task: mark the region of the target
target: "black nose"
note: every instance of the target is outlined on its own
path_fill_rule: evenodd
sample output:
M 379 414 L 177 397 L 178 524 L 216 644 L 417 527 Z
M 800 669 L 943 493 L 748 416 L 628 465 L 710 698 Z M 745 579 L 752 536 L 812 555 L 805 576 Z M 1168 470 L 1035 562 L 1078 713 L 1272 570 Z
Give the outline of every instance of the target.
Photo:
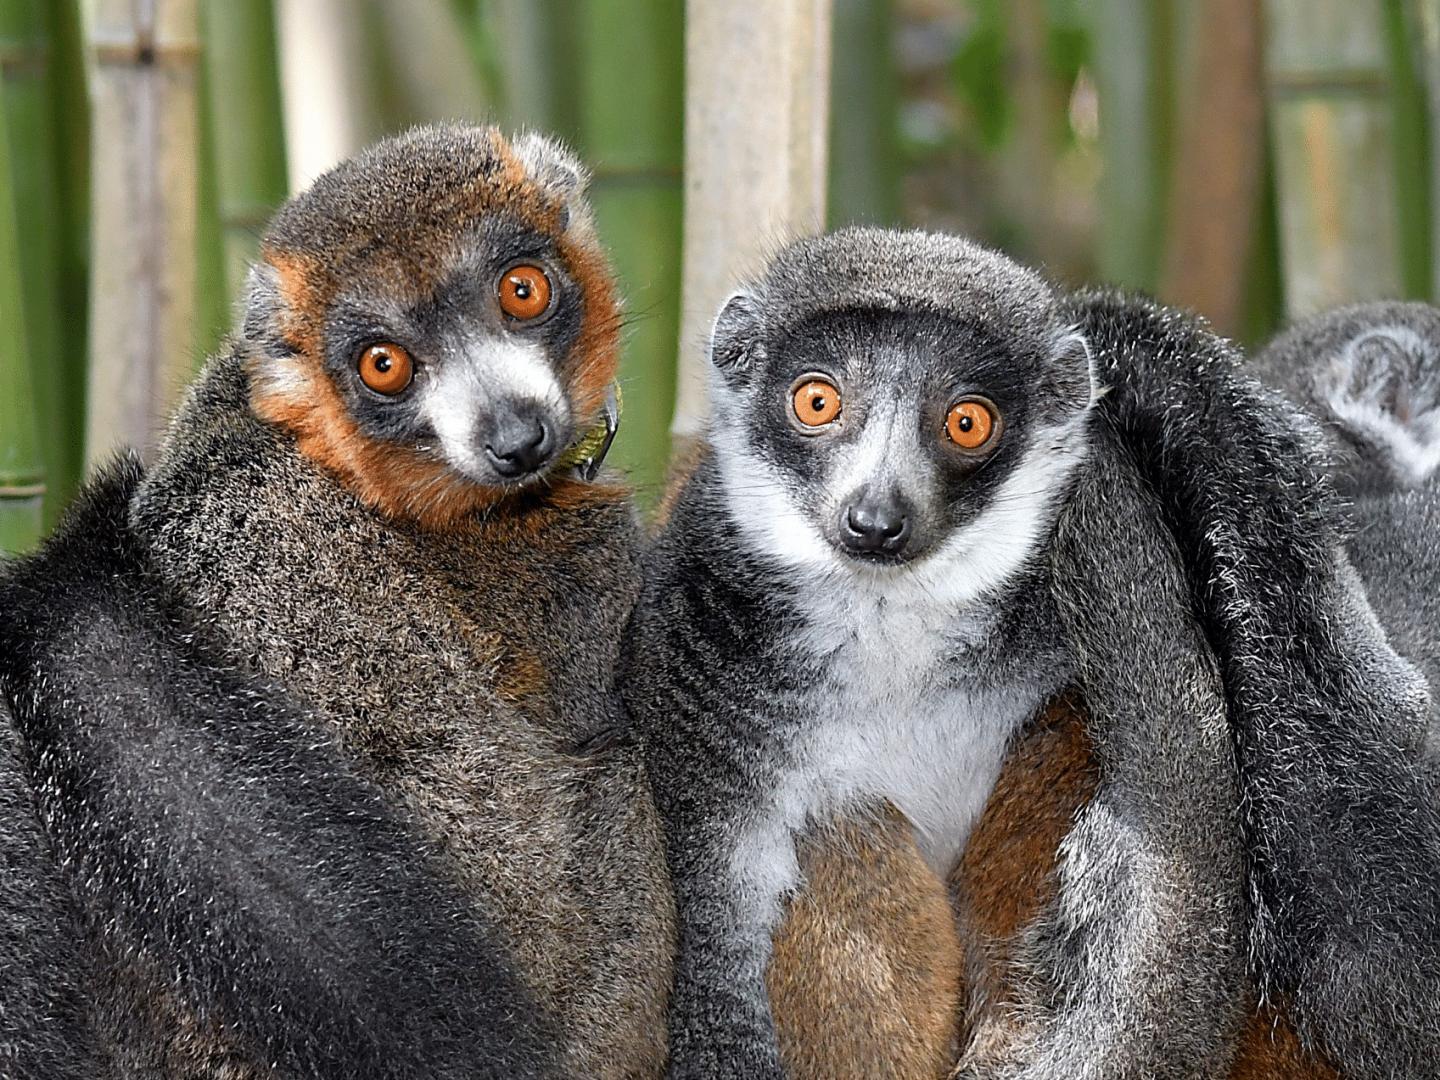
M 488 460 L 497 473 L 509 480 L 537 472 L 555 455 L 557 441 L 554 425 L 541 406 L 521 405 L 498 410 L 484 448 Z
M 905 505 L 898 497 L 892 495 L 878 498 L 863 496 L 841 511 L 840 532 L 843 543 L 851 551 L 861 554 L 897 555 L 904 549 L 911 535 L 911 521 Z

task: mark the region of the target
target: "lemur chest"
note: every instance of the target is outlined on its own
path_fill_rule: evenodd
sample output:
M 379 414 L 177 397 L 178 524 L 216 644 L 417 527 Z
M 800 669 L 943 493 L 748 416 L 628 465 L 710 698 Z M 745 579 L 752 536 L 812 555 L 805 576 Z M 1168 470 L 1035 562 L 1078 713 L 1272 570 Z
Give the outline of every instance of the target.
M 817 675 L 809 691 L 811 713 L 791 760 L 795 790 L 808 790 L 806 816 L 822 820 L 851 808 L 888 800 L 910 820 L 923 854 L 941 876 L 953 868 L 998 776 L 1012 734 L 1033 715 L 1049 692 L 1048 681 L 1014 655 L 998 656 L 991 628 L 978 620 L 881 607 L 816 635 Z

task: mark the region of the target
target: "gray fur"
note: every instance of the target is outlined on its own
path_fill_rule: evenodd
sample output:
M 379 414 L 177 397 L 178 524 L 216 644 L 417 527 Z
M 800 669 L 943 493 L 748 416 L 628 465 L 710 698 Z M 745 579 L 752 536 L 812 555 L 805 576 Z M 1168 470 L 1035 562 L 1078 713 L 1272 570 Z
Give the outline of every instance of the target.
M 1337 482 L 1351 500 L 1346 510 L 1350 564 L 1338 563 L 1328 586 L 1344 617 L 1311 631 L 1318 664 L 1329 664 L 1348 707 L 1341 725 L 1313 740 L 1313 767 L 1298 772 L 1306 792 L 1275 808 L 1274 833 L 1307 841 L 1314 864 L 1291 868 L 1279 886 L 1296 898 L 1297 915 L 1285 912 L 1266 930 L 1270 978 L 1295 993 L 1304 1033 L 1340 1061 L 1348 1076 L 1378 1077 L 1430 1075 L 1440 1047 L 1440 789 L 1437 785 L 1437 732 L 1440 728 L 1440 493 L 1430 456 L 1440 443 L 1440 310 L 1422 303 L 1361 304 L 1303 322 L 1283 335 L 1257 358 L 1257 370 L 1323 420 Z M 1338 411 L 1322 389 L 1338 381 L 1350 394 Z M 1346 817 L 1337 825 L 1332 817 L 1342 806 Z
M 1086 352 L 1066 356 L 1062 343 L 1100 337 L 1107 352 L 1122 348 L 1114 323 L 1057 302 L 1039 279 L 989 252 L 951 238 L 857 230 L 792 246 L 721 311 L 712 348 L 718 373 L 714 450 L 680 496 L 651 562 L 627 647 L 622 688 L 644 734 L 668 837 L 682 924 L 672 1016 L 673 1076 L 777 1075 L 772 1032 L 761 982 L 777 899 L 798 884 L 790 868 L 790 837 L 814 815 L 864 811 L 866 798 L 888 797 L 917 821 L 909 789 L 850 789 L 846 777 L 817 766 L 814 747 L 843 745 L 857 728 L 870 754 L 884 756 L 887 731 L 913 738 L 911 715 L 845 711 L 866 700 L 846 678 L 863 659 L 864 626 L 846 621 L 881 616 L 864 602 L 872 590 L 895 609 L 923 563 L 885 579 L 826 565 L 822 543 L 795 539 L 806 527 L 821 537 L 832 491 L 769 436 L 785 422 L 774 391 L 810 359 L 785 354 L 831 336 L 841 357 L 857 326 L 879 329 L 861 343 L 872 367 L 845 368 L 859 408 L 892 398 L 915 410 L 917 430 L 934 433 L 934 417 L 915 404 L 937 391 L 917 354 L 886 343 L 885 334 L 945 360 L 957 385 L 984 387 L 1015 417 L 1016 457 L 998 468 L 1094 445 L 1082 426 L 1053 428 L 1049 441 L 1026 437 L 1089 404 Z M 920 622 L 903 647 L 922 656 L 940 640 L 938 665 L 903 677 L 963 685 L 985 703 L 978 713 L 1027 720 L 1057 690 L 1078 681 L 1089 694 L 1104 783 L 1064 845 L 1060 899 L 1023 945 L 1026 974 L 1017 1035 L 977 1050 L 964 1066 L 977 1075 L 1041 1077 L 1200 1077 L 1227 1067 L 1245 996 L 1243 873 L 1220 680 L 1188 603 L 1184 566 L 1123 451 L 1107 435 L 1101 459 L 1080 466 L 1079 490 L 1062 513 L 1051 558 L 1048 523 L 1010 543 L 1037 547 L 1007 574 L 981 564 L 949 563 L 950 589 L 981 580 L 956 603 L 942 592 L 939 628 Z M 928 753 L 978 758 L 986 745 L 973 713 L 955 709 L 950 739 Z M 948 504 L 977 535 L 996 526 L 983 495 L 952 487 Z M 896 433 L 889 463 L 901 478 L 918 469 L 923 447 Z M 993 347 L 1018 385 L 1006 396 L 982 358 Z M 1063 471 L 1048 490 L 1023 493 L 1058 510 L 1070 488 Z M 796 450 L 804 461 L 846 458 L 840 442 Z M 754 829 L 774 815 L 792 832 L 757 845 Z M 912 333 L 938 314 L 951 337 Z M 967 341 L 962 359 L 945 350 Z
M 1387 301 L 1348 306 L 1301 322 L 1278 337 L 1256 356 L 1251 366 L 1260 377 L 1283 390 L 1320 420 L 1335 460 L 1334 473 L 1339 491 L 1352 496 L 1425 484 L 1440 471 L 1440 309 L 1424 303 Z

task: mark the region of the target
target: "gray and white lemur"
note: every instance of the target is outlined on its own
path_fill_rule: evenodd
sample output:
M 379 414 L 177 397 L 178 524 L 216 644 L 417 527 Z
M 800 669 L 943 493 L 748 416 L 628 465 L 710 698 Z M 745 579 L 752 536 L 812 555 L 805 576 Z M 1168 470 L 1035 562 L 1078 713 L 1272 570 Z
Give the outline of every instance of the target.
M 198 379 L 151 468 L 124 463 L 99 478 L 45 549 L 0 574 L 0 685 L 50 849 L 43 859 L 23 827 L 15 831 L 26 875 L 54 880 L 0 894 L 0 924 L 11 898 L 69 896 L 85 944 L 75 965 L 57 964 L 46 979 L 77 988 L 108 1075 L 402 1077 L 642 1076 L 660 1071 L 673 930 L 661 835 L 638 749 L 624 738 L 610 686 L 621 633 L 638 587 L 638 530 L 627 492 L 593 473 L 609 427 L 607 398 L 618 360 L 618 303 L 584 198 L 584 172 L 565 150 L 538 135 L 508 141 L 495 130 L 437 126 L 384 141 L 327 174 L 281 209 L 266 233 L 238 332 Z M 55 1076 L 35 1063 L 54 1038 L 24 1026 L 37 1009 L 2 1007 L 28 983 L 0 986 L 0 1072 Z
M 679 496 L 652 554 L 625 650 L 621 692 L 639 725 L 665 826 L 681 924 L 671 1012 L 671 1075 L 773 1077 L 781 1072 L 764 983 L 771 939 L 787 895 L 798 887 L 795 838 L 815 821 L 865 812 L 886 799 L 908 818 L 931 865 L 947 874 L 988 797 L 1012 734 L 1068 682 L 1073 670 L 1050 598 L 1042 550 L 1087 444 L 1087 417 L 1095 396 L 1089 351 L 1040 277 L 957 237 L 851 229 L 793 245 L 723 307 L 712 332 L 713 450 Z
M 1292 996 L 1303 1037 L 1332 1055 L 1347 1077 L 1431 1076 L 1440 1050 L 1440 483 L 1440 309 L 1424 303 L 1377 302 L 1352 306 L 1303 321 L 1279 337 L 1256 359 L 1255 368 L 1311 411 L 1326 433 L 1328 454 L 1349 522 L 1347 580 L 1364 585 L 1364 598 L 1352 601 L 1350 626 L 1332 617 L 1317 623 L 1306 664 L 1322 665 L 1341 630 L 1363 642 L 1383 627 L 1382 641 L 1417 668 L 1424 681 L 1394 673 L 1329 728 L 1294 724 L 1271 741 L 1253 740 L 1257 750 L 1284 762 L 1252 792 L 1256 830 L 1266 842 L 1263 865 L 1269 878 L 1258 950 L 1271 983 Z M 1291 849 L 1307 853 L 1305 860 L 1285 856 Z

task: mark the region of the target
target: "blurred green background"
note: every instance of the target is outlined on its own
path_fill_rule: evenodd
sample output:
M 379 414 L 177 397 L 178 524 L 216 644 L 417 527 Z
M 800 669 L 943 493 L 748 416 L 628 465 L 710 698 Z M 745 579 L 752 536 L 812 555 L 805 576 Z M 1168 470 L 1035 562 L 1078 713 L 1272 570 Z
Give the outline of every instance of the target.
M 91 463 L 123 443 L 151 444 L 185 380 L 226 332 L 248 260 L 269 211 L 316 172 L 375 136 L 427 119 L 458 118 L 553 130 L 574 144 L 594 168 L 593 201 L 630 305 L 622 371 L 627 415 L 614 456 L 651 498 L 669 455 L 681 302 L 686 9 L 678 0 L 0 0 L 0 551 L 25 549 L 53 523 Z M 829 221 L 909 224 L 968 233 L 1044 269 L 1061 283 L 1110 282 L 1142 289 L 1205 314 L 1223 332 L 1248 343 L 1264 339 L 1288 318 L 1356 298 L 1432 295 L 1437 177 L 1428 139 L 1440 113 L 1440 0 L 835 0 L 830 10 Z M 736 0 L 766 20 L 766 0 Z

